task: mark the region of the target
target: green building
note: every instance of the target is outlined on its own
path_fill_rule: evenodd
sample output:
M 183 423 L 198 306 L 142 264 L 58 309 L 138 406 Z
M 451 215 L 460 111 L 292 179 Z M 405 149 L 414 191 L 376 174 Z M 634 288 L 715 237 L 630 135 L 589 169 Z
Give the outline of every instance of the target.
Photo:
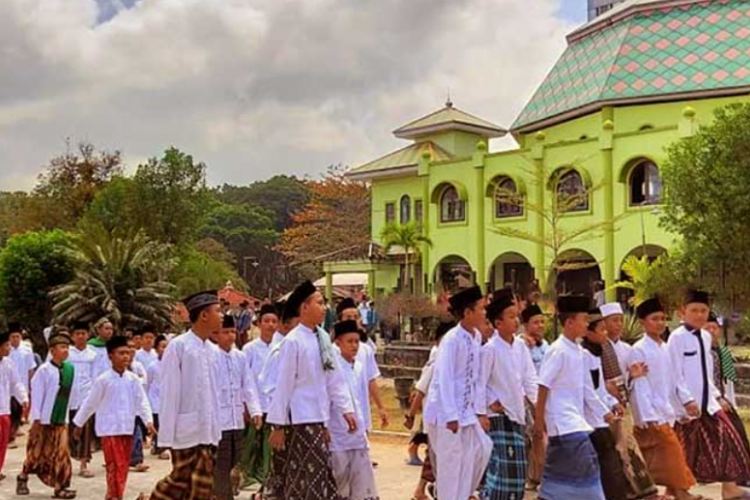
M 490 290 L 509 283 L 524 292 L 534 278 L 544 288 L 550 279 L 551 253 L 540 242 L 553 236 L 549 215 L 559 193 L 574 193 L 591 188 L 588 198 L 559 217 L 555 224 L 564 230 L 580 227 L 599 227 L 563 250 L 559 261 L 581 264 L 554 277 L 558 290 L 592 293 L 593 282 L 600 279 L 609 284 L 619 279 L 623 261 L 630 254 L 654 256 L 669 249 L 675 239 L 657 225 L 662 186 L 658 168 L 665 161 L 665 146 L 680 138 L 687 137 L 712 119 L 714 108 L 747 100 L 750 87 L 750 0 L 627 0 L 567 36 L 568 47 L 509 130 L 447 104 L 441 109 L 401 127 L 393 134 L 410 142 L 405 147 L 352 170 L 349 176 L 372 184 L 372 238 L 377 243 L 384 224 L 420 220 L 433 245 L 422 250 L 413 285 L 418 290 L 432 293 L 476 283 Z M 403 257 L 396 252 L 383 258 L 326 263 L 325 270 L 329 280 L 334 273 L 368 272 L 370 294 L 387 293 L 401 285 Z M 518 145 L 517 149 L 489 153 L 487 140 L 511 133 Z M 510 237 L 497 228 L 512 228 L 532 234 L 538 241 Z M 515 191 L 527 206 L 508 203 L 508 190 Z

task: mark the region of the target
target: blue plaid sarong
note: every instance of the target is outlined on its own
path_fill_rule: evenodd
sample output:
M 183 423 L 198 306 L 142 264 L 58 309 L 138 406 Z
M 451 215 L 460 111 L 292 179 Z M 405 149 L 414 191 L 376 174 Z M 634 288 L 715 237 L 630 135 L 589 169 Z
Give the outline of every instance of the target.
M 490 430 L 489 435 L 493 443 L 492 453 L 485 478 L 484 486 L 481 497 L 485 500 L 522 500 L 524 496 L 525 483 L 528 464 L 526 451 L 525 430 L 523 426 L 512 421 L 505 415 L 490 417 Z
M 600 469 L 596 452 L 587 432 L 579 432 L 570 434 L 550 437 L 542 482 L 538 497 L 542 500 L 605 500 L 600 474 Z

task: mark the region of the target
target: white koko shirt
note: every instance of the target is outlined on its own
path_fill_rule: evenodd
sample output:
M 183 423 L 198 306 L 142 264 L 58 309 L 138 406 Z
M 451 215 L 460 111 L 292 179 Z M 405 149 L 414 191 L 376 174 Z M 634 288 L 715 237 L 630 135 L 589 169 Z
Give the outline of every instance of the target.
M 151 408 L 140 378 L 132 372 L 126 370 L 121 374 L 112 369 L 98 377 L 93 383 L 90 393 L 73 419 L 73 424 L 82 428 L 92 415 L 96 413 L 95 426 L 96 435 L 100 437 L 121 436 L 132 436 L 135 428 L 135 419 L 137 415 L 147 425 L 153 422 Z
M 215 365 L 215 347 L 207 340 L 203 340 L 191 330 L 176 337 L 168 344 L 162 359 L 162 377 L 160 389 L 160 420 L 159 445 L 166 448 L 187 449 L 201 445 L 218 445 L 221 438 L 221 429 L 219 419 L 219 405 Z
M 587 375 L 598 398 L 605 406 L 611 410 L 619 401 L 608 393 L 602 367 L 601 358 L 584 349 L 584 359 Z M 603 414 L 590 405 L 585 405 L 584 413 L 587 423 L 595 429 L 608 427 L 610 425 L 605 422 Z
M 60 368 L 52 363 L 51 359 L 42 364 L 36 371 L 31 381 L 31 405 L 30 416 L 31 422 L 40 421 L 42 425 L 49 425 L 51 421 L 52 413 L 57 395 L 59 390 L 60 378 Z M 68 413 L 66 410 L 65 415 L 65 423 L 68 423 Z M 75 383 L 75 377 L 72 382 Z
M 514 337 L 511 345 L 498 334 L 483 346 L 481 354 L 482 360 L 482 384 L 486 386 L 487 413 L 489 417 L 498 415 L 489 409 L 493 403 L 498 402 L 502 405 L 504 414 L 512 421 L 521 425 L 525 425 L 525 398 L 529 400 L 536 405 L 539 381 L 533 361 L 524 341 L 518 338 Z
M 590 375 L 584 364 L 583 347 L 561 335 L 550 347 L 545 356 L 539 376 L 540 385 L 549 389 L 545 410 L 545 418 L 548 435 L 552 437 L 581 432 L 592 432 L 593 429 L 586 420 L 585 415 L 586 407 L 594 415 L 604 417 L 610 410 L 598 397 L 593 388 Z
M 147 369 L 147 385 L 146 390 L 152 410 L 152 413 L 158 414 L 160 407 L 160 397 L 161 375 L 161 367 L 162 361 L 158 360 Z
M 273 342 L 269 343 L 264 342 L 260 337 L 250 342 L 243 347 L 243 352 L 247 361 L 247 365 L 250 370 L 256 384 L 259 390 L 260 402 L 261 408 L 263 413 L 267 413 L 270 405 L 270 395 L 260 390 L 260 381 L 261 373 L 267 361 L 270 354 Z
M 250 370 L 247 365 L 247 361 L 245 355 L 235 347 L 228 352 L 218 348 L 216 355 L 216 367 L 220 406 L 219 410 L 220 424 L 222 431 L 231 430 L 241 430 L 245 428 L 244 413 L 246 408 L 250 415 L 257 416 L 262 414 L 257 386 Z
M 429 424 L 445 426 L 448 422 L 457 421 L 461 427 L 469 426 L 478 422 L 477 415 L 486 415 L 486 397 L 485 388 L 481 382 L 481 336 L 478 332 L 470 333 L 459 324 L 444 336 L 438 349 L 433 376 L 424 413 L 424 421 Z
M 72 344 L 69 349 L 69 356 L 67 361 L 74 366 L 74 379 L 70 397 L 70 410 L 78 410 L 89 393 L 94 379 L 93 375 L 94 365 L 97 355 L 94 349 L 87 345 L 83 350 L 80 350 Z
M 28 393 L 30 386 L 30 379 L 29 372 L 33 371 L 36 367 L 36 363 L 34 357 L 33 350 L 29 347 L 22 343 L 17 347 L 11 347 L 10 357 L 14 364 L 20 379 Z
M 22 404 L 28 402 L 28 394 L 19 376 L 15 366 L 11 358 L 7 356 L 0 360 L 0 416 L 6 415 L 10 415 L 11 411 L 11 396 Z
M 354 413 L 354 404 L 345 384 L 341 369 L 324 370 L 317 333 L 301 323 L 289 333 L 282 342 L 278 357 L 278 378 L 268 414 L 267 421 L 272 424 L 281 425 L 319 423 L 328 423 L 331 403 L 335 404 L 341 413 Z
M 359 359 L 355 357 L 354 363 L 348 363 L 337 350 L 336 357 L 338 368 L 343 372 L 344 384 L 351 397 L 355 407 L 355 414 L 357 421 L 357 432 L 350 433 L 346 421 L 336 405 L 332 403 L 328 428 L 331 434 L 330 451 L 345 451 L 369 449 L 367 435 L 366 420 L 370 420 L 369 415 L 365 415 L 360 402 L 368 393 L 368 379 L 365 366 L 362 365 Z
M 713 360 L 711 352 L 712 340 L 710 333 L 700 330 L 700 341 L 697 334 L 683 325 L 677 329 L 670 335 L 667 345 L 675 372 L 676 383 L 685 387 L 702 410 L 712 415 L 718 412 L 721 408 L 717 400 L 720 394 L 713 381 L 714 371 Z M 687 417 L 687 413 L 684 407 L 676 407 L 676 414 L 678 419 Z M 705 402 L 704 399 L 704 387 L 705 389 Z
M 147 370 L 156 362 L 158 361 L 158 354 L 157 356 L 156 351 L 153 347 L 151 350 L 147 351 L 143 349 L 137 349 L 135 357 L 136 361 L 140 362 Z
M 633 386 L 630 399 L 633 411 L 634 425 L 643 427 L 649 423 L 673 425 L 677 418 L 676 408 L 680 408 L 694 399 L 682 383 L 678 383 L 674 368 L 667 344 L 660 339 L 656 341 L 646 336 L 635 344 L 630 358 L 631 363 L 644 362 L 648 368 L 648 372 L 645 376 L 637 378 L 632 381 Z

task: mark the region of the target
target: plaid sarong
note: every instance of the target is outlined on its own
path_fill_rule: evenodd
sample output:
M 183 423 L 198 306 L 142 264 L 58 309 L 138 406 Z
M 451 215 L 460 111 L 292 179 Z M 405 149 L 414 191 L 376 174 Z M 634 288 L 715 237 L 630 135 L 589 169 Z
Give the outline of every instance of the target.
M 493 449 L 486 475 L 482 496 L 486 500 L 521 500 L 524 494 L 527 466 L 525 435 L 525 427 L 512 421 L 505 415 L 490 417 L 490 430 L 489 435 L 493 442 Z
M 171 451 L 172 464 L 173 468 L 169 475 L 157 483 L 149 500 L 187 500 L 208 499 L 212 498 L 215 447 L 206 445 L 200 445 L 192 448 Z
M 71 484 L 72 468 L 67 439 L 68 429 L 66 425 L 36 425 L 31 428 L 27 444 L 27 452 L 22 474 L 27 477 L 33 474 L 37 475 L 41 482 L 57 491 L 68 488 Z

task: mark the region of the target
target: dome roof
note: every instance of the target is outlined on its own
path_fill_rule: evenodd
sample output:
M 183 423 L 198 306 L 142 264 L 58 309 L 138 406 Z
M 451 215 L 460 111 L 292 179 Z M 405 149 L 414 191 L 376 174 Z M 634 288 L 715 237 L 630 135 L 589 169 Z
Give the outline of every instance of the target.
M 568 35 L 568 47 L 512 126 L 513 132 L 528 132 L 595 111 L 603 106 L 641 102 L 653 102 L 744 93 L 750 91 L 750 0 L 629 0 Z

